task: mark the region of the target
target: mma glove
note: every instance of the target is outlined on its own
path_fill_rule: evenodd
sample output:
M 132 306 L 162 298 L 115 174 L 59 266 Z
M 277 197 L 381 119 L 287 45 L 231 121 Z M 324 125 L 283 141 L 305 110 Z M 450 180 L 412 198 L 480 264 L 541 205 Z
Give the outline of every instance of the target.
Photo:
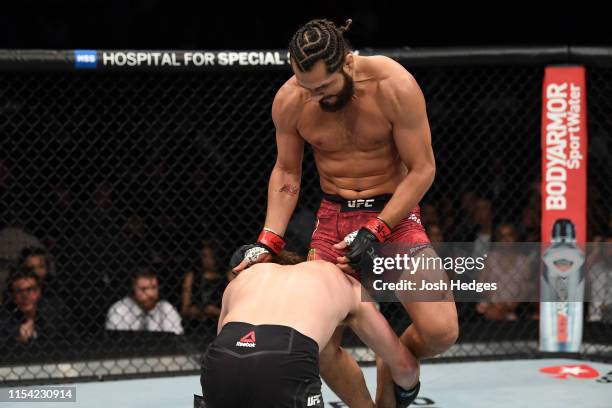
M 381 218 L 375 218 L 370 220 L 362 227 L 357 231 L 355 231 L 345 237 L 345 241 L 349 246 L 349 251 L 345 256 L 349 261 L 349 265 L 355 270 L 359 270 L 361 262 L 364 260 L 364 255 L 373 259 L 376 257 L 373 245 L 376 243 L 382 243 L 386 241 L 391 234 L 391 228 Z
M 284 238 L 267 228 L 264 228 L 260 234 L 256 243 L 255 244 L 243 245 L 234 252 L 230 260 L 230 268 L 233 269 L 243 261 L 247 261 L 247 267 L 251 266 L 252 264 L 257 263 L 262 254 L 277 254 L 282 250 L 285 245 Z

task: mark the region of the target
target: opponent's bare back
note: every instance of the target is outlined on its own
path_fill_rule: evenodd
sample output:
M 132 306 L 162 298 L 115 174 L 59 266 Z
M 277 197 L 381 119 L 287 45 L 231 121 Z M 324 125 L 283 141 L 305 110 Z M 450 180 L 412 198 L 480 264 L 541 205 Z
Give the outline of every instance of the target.
M 222 315 L 220 319 L 220 327 L 231 321 L 239 321 L 254 324 L 275 324 L 289 326 L 312 338 L 319 343 L 320 348 L 324 347 L 338 324 L 347 318 L 349 314 L 360 307 L 360 286 L 358 282 L 344 274 L 333 264 L 322 261 L 313 261 L 290 266 L 282 266 L 271 263 L 256 264 L 243 272 L 231 282 L 224 294 Z
M 297 156 L 299 141 L 290 138 L 300 138 L 310 144 L 313 148 L 322 188 L 325 193 L 339 195 L 348 199 L 372 197 L 376 195 L 394 192 L 397 186 L 406 176 L 408 170 L 405 164 L 410 142 L 398 130 L 412 128 L 416 134 L 425 135 L 427 139 L 425 145 L 430 147 L 430 135 L 424 100 L 421 90 L 412 75 L 392 59 L 382 56 L 365 57 L 349 54 L 347 58 L 351 67 L 355 90 L 353 98 L 345 107 L 336 112 L 326 112 L 319 107 L 320 94 L 307 86 L 316 86 L 318 82 L 325 83 L 324 61 L 308 72 L 294 75 L 281 87 L 275 98 L 272 114 L 277 130 L 277 143 L 286 143 L 295 148 L 284 151 L 289 157 L 292 153 L 301 163 L 301 156 Z M 431 154 L 424 150 L 421 154 Z M 424 143 L 415 143 L 418 147 Z M 289 140 L 278 140 L 283 137 Z

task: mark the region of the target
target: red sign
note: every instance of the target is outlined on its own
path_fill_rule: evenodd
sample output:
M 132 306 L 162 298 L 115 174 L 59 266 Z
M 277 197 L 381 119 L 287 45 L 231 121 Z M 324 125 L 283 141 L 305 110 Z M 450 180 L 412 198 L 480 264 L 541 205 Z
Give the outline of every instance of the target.
M 569 219 L 576 227 L 576 243 L 586 243 L 587 155 L 587 131 L 585 71 L 584 67 L 547 67 L 545 71 L 542 104 L 542 130 L 541 134 L 542 156 L 542 179 L 541 183 L 542 215 L 542 242 L 550 242 L 553 224 L 559 219 Z

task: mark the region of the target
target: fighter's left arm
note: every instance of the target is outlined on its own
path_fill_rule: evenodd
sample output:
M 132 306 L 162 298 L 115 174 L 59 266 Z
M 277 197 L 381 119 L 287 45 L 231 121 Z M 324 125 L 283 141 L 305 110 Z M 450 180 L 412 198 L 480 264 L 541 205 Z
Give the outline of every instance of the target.
M 417 205 L 430 187 L 434 179 L 436 167 L 431 141 L 431 136 L 424 96 L 414 77 L 402 68 L 400 73 L 383 81 L 381 85 L 381 92 L 383 111 L 393 125 L 393 137 L 399 156 L 408 169 L 408 174 L 397 187 L 391 199 L 380 214 L 379 218 L 386 222 L 391 228 L 397 224 L 411 210 Z

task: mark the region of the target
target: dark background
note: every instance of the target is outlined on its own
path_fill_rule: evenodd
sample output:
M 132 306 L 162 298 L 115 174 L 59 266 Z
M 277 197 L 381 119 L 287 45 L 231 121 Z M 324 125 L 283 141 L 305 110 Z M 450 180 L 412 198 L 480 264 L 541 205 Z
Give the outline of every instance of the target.
M 0 48 L 120 48 L 169 49 L 213 49 L 284 48 L 292 32 L 310 18 L 327 17 L 339 23 L 350 17 L 355 21 L 349 36 L 355 47 L 437 46 L 454 45 L 606 45 L 612 42 L 606 12 L 587 3 L 494 1 L 480 4 L 465 1 L 448 4 L 437 1 L 418 2 L 375 0 L 333 1 L 288 1 L 280 2 L 258 1 L 242 2 L 135 0 L 83 0 L 78 3 L 60 0 L 34 1 L 5 1 L 0 8 Z

